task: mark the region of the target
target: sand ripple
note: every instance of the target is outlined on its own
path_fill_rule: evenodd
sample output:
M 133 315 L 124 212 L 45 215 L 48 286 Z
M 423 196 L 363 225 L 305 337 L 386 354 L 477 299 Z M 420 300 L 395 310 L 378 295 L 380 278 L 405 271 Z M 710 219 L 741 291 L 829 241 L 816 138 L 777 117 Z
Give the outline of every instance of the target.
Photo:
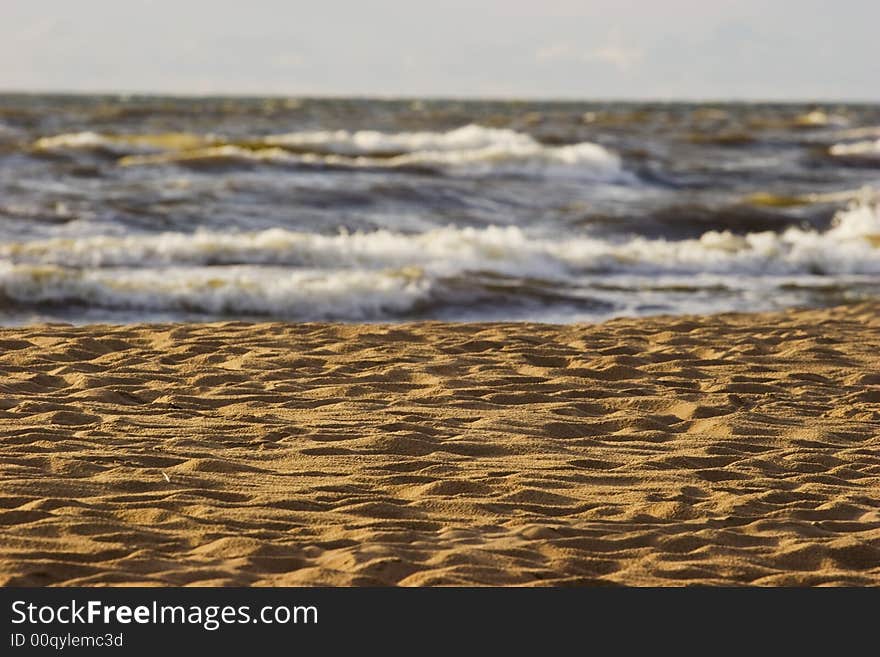
M 44 326 L 0 331 L 0 582 L 10 585 L 154 584 L 158 585 L 721 584 L 794 585 L 880 584 L 880 307 L 866 306 L 777 314 L 618 320 L 594 326 L 487 324 L 342 325 L 237 323 L 122 327 Z

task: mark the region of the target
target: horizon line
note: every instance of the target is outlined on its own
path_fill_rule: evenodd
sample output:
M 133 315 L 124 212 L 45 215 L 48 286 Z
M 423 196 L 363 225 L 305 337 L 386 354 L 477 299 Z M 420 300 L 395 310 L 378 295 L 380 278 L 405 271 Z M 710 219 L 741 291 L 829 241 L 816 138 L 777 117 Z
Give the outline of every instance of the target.
M 880 98 L 844 98 L 838 97 L 816 98 L 793 97 L 789 98 L 771 98 L 755 96 L 733 97 L 702 97 L 690 96 L 670 97 L 662 96 L 602 97 L 489 95 L 483 96 L 471 94 L 454 95 L 432 94 L 349 94 L 337 92 L 328 93 L 238 92 L 209 92 L 97 90 L 31 89 L 10 89 L 0 88 L 0 96 L 29 96 L 90 97 L 102 96 L 189 99 L 264 99 L 329 100 L 361 100 L 387 102 L 425 101 L 440 102 L 556 103 L 560 104 L 595 103 L 717 104 L 771 104 L 814 105 L 833 104 L 856 105 L 880 105 Z

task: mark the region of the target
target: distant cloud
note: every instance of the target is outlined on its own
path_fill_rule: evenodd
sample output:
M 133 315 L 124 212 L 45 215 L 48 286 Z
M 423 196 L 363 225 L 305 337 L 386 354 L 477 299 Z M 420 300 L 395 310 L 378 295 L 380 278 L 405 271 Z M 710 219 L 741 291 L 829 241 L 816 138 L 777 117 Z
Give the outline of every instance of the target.
M 544 46 L 535 51 L 535 60 L 543 63 L 558 62 L 598 62 L 610 65 L 621 71 L 627 71 L 638 65 L 644 57 L 644 53 L 642 49 L 624 44 L 618 31 L 614 31 L 609 37 L 604 44 L 594 48 L 585 48 L 576 46 L 569 42 L 561 42 Z
M 580 51 L 569 43 L 558 43 L 548 45 L 538 49 L 535 53 L 535 59 L 540 62 L 567 61 L 576 61 L 584 58 L 586 53 Z
M 806 0 L 797 4 L 762 0 L 672 0 L 662 2 L 551 0 L 541 3 L 493 0 L 420 3 L 409 0 L 383 0 L 377 3 L 256 0 L 245 2 L 158 0 L 0 0 L 0 90 L 46 90 L 239 93 L 472 96 L 496 95 L 549 98 L 614 98 L 879 100 L 877 27 L 880 23 L 880 0 Z M 467 21 L 449 6 L 467 7 Z
M 587 59 L 603 62 L 614 66 L 622 71 L 628 70 L 640 63 L 643 58 L 644 53 L 641 49 L 619 45 L 613 45 L 609 45 L 603 46 L 588 53 Z

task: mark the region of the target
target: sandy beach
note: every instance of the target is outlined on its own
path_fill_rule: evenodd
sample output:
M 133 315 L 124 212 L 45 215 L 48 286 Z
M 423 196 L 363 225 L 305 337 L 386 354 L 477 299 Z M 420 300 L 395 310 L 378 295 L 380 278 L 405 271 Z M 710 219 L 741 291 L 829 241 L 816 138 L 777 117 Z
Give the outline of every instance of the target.
M 878 585 L 880 577 L 880 305 L 776 313 L 622 319 L 594 325 L 416 323 L 395 325 L 213 323 L 121 326 L 44 325 L 0 330 L 0 479 L 0 583 L 8 585 Z

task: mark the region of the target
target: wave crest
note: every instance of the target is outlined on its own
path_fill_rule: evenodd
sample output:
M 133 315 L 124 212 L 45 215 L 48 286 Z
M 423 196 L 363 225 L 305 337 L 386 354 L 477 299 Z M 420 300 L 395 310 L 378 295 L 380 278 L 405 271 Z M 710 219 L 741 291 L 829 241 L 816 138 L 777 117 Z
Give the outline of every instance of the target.
M 624 171 L 619 156 L 598 144 L 587 142 L 558 146 L 543 145 L 529 135 L 511 130 L 469 125 L 445 132 L 310 131 L 233 140 L 219 136 L 176 133 L 149 135 L 104 135 L 92 132 L 71 133 L 42 138 L 33 143 L 36 151 L 90 151 L 119 157 L 118 163 L 123 166 L 177 165 L 199 167 L 264 164 L 372 169 L 426 169 L 454 175 L 543 175 L 572 176 L 607 181 L 630 181 L 633 177 Z
M 539 296 L 580 302 L 609 285 L 621 285 L 635 293 L 664 277 L 685 280 L 690 287 L 723 281 L 734 286 L 762 277 L 774 277 L 778 284 L 819 275 L 828 278 L 880 274 L 880 210 L 876 204 L 862 202 L 839 213 L 832 226 L 824 232 L 791 228 L 781 233 L 765 232 L 739 235 L 711 230 L 697 239 L 679 241 L 639 238 L 617 243 L 583 235 L 562 239 L 529 235 L 517 227 L 461 228 L 451 226 L 414 235 L 385 231 L 324 235 L 275 229 L 252 233 L 230 234 L 208 232 L 102 236 L 10 243 L 0 246 L 0 295 L 14 303 L 79 303 L 103 308 L 201 312 L 216 314 L 263 315 L 304 319 L 375 319 L 406 315 L 426 306 L 472 305 L 475 298 Z
M 833 145 L 828 149 L 831 156 L 839 158 L 863 160 L 880 163 L 880 139 L 875 140 L 860 141 L 849 143 L 842 143 Z
M 249 265 L 332 268 L 368 268 L 416 265 L 449 270 L 498 270 L 510 274 L 556 273 L 573 270 L 606 271 L 648 270 L 653 271 L 736 271 L 746 274 L 765 272 L 791 273 L 821 271 L 829 273 L 879 273 L 880 215 L 877 203 L 861 201 L 838 213 L 829 229 L 823 232 L 792 227 L 780 234 L 770 231 L 740 235 L 725 231 L 708 231 L 697 239 L 677 241 L 637 237 L 620 243 L 583 235 L 556 239 L 533 236 L 516 226 L 477 228 L 448 226 L 413 235 L 385 230 L 326 235 L 275 228 L 249 233 L 194 232 L 60 238 L 0 245 L 0 258 L 15 264 L 50 264 L 75 268 Z

